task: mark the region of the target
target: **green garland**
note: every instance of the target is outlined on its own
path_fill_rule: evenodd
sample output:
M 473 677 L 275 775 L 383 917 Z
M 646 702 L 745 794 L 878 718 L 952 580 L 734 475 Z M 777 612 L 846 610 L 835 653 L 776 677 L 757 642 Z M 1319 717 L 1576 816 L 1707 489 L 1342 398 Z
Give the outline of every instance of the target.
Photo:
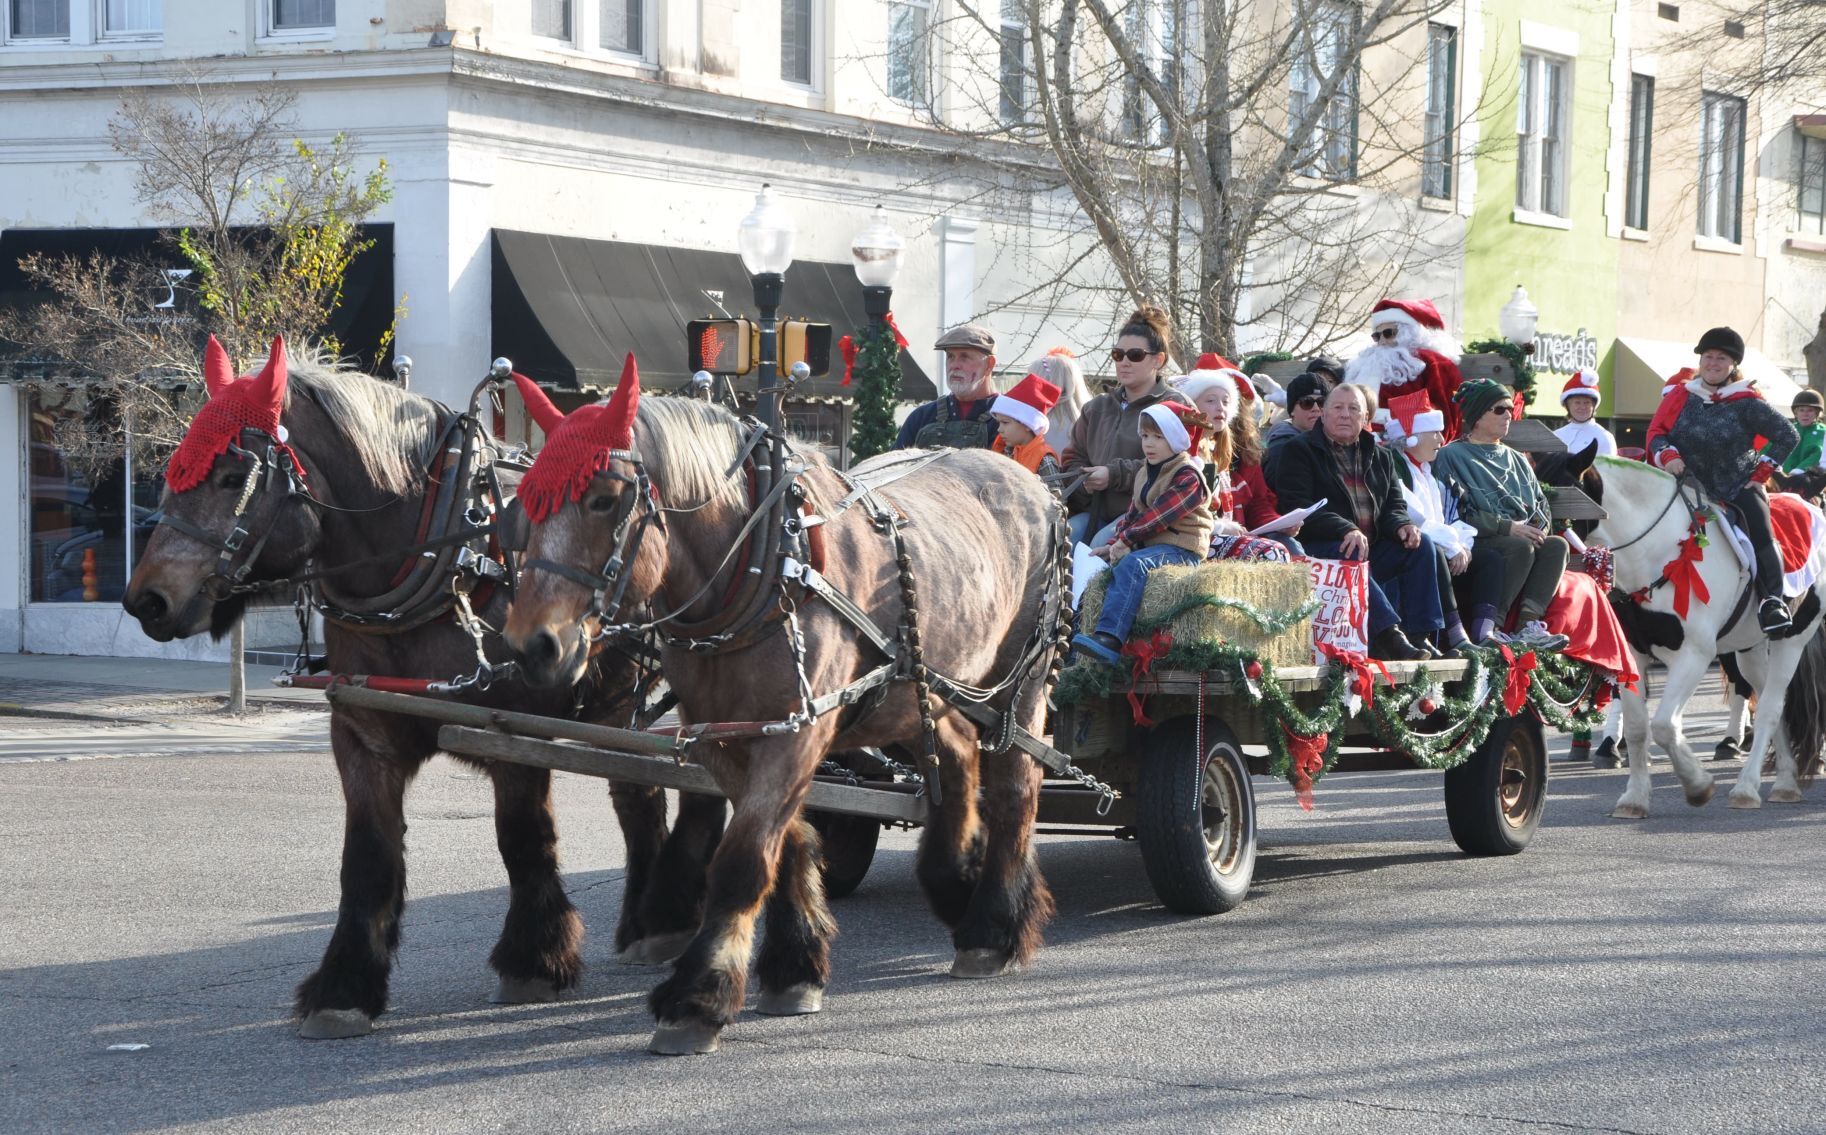
M 873 321 L 855 336 L 859 348 L 854 369 L 855 406 L 849 446 L 852 458 L 858 462 L 889 450 L 896 439 L 895 409 L 899 399 L 901 374 L 898 345 L 893 330 L 883 321 Z
M 1253 375 L 1258 372 L 1263 365 L 1270 363 L 1289 361 L 1297 357 L 1291 353 L 1283 351 L 1271 351 L 1253 354 L 1245 357 L 1242 363 L 1241 368 L 1245 374 Z
M 1532 402 L 1536 388 L 1536 376 L 1526 349 L 1503 339 L 1485 339 L 1466 344 L 1465 351 L 1470 354 L 1493 353 L 1502 355 L 1511 363 L 1516 376 L 1515 389 L 1524 396 L 1524 406 Z
M 1301 607 L 1288 611 L 1268 611 L 1245 601 L 1226 597 L 1200 594 L 1189 596 L 1157 615 L 1135 621 L 1132 634 L 1149 635 L 1174 621 L 1181 615 L 1198 608 L 1211 608 L 1233 610 L 1245 616 L 1265 635 L 1272 636 L 1280 634 L 1316 613 L 1323 604 L 1315 598 Z

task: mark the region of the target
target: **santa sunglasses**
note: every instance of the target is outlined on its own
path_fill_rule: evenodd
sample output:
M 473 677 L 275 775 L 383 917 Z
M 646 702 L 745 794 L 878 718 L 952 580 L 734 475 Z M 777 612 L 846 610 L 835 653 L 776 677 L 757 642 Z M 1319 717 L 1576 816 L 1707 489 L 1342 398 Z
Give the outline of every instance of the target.
M 1394 341 L 1399 337 L 1399 332 L 1398 328 L 1388 327 L 1372 331 L 1372 340 L 1384 340 Z
M 1112 348 L 1110 354 L 1113 361 L 1118 362 L 1126 360 L 1132 363 L 1139 363 L 1152 356 L 1155 352 L 1137 348 L 1124 349 L 1120 348 Z

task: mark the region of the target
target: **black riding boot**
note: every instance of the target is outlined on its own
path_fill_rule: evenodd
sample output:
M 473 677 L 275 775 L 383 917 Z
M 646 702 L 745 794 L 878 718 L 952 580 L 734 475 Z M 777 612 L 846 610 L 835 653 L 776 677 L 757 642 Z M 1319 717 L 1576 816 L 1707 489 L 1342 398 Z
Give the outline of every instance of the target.
M 1732 502 L 1738 511 L 1744 532 L 1751 542 L 1756 561 L 1756 574 L 1754 585 L 1759 597 L 1757 612 L 1758 623 L 1765 634 L 1776 637 L 1792 628 L 1791 620 L 1782 593 L 1784 574 L 1781 554 L 1773 533 L 1767 495 L 1760 486 L 1751 484 L 1739 493 Z

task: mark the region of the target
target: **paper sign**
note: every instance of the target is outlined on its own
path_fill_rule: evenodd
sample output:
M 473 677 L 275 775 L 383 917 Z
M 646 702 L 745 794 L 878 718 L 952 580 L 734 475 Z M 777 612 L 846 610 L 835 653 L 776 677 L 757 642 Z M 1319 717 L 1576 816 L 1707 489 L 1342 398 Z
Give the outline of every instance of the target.
M 1072 583 L 1072 604 L 1075 609 L 1080 606 L 1083 593 L 1091 581 L 1101 572 L 1109 570 L 1108 562 L 1094 555 L 1088 545 L 1078 542 L 1074 547 L 1074 553 Z
M 1346 561 L 1322 559 L 1309 559 L 1315 595 L 1321 606 L 1315 614 L 1313 627 L 1315 664 L 1324 665 L 1328 659 L 1319 652 L 1316 643 L 1324 642 L 1340 650 L 1355 654 L 1367 654 L 1368 590 L 1368 561 Z
M 1275 520 L 1248 532 L 1249 536 L 1261 536 L 1288 530 L 1302 524 L 1305 519 L 1323 507 L 1327 502 L 1327 498 L 1322 498 L 1308 506 L 1285 513 Z

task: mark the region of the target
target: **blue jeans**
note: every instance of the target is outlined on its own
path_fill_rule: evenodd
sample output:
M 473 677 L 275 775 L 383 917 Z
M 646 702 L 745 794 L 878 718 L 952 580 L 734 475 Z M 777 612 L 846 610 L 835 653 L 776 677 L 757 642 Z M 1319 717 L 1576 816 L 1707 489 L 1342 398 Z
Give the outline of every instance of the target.
M 1084 543 L 1093 548 L 1109 543 L 1113 539 L 1115 528 L 1121 517 L 1111 521 L 1094 534 L 1087 536 L 1086 531 L 1090 521 L 1090 513 L 1080 513 L 1068 517 L 1068 526 L 1072 540 L 1076 543 Z
M 1444 627 L 1444 618 L 1439 595 L 1441 558 L 1434 543 L 1423 534 L 1418 547 L 1409 550 L 1395 540 L 1379 539 L 1370 544 L 1369 633 L 1373 636 L 1398 624 L 1414 635 L 1430 634 Z M 1303 541 L 1309 555 L 1323 559 L 1343 559 L 1338 541 Z
M 1119 641 L 1126 642 L 1141 601 L 1147 577 L 1157 567 L 1168 565 L 1198 564 L 1203 557 L 1174 545 L 1154 545 L 1131 552 L 1114 565 L 1112 580 L 1106 592 L 1094 632 L 1111 634 Z

